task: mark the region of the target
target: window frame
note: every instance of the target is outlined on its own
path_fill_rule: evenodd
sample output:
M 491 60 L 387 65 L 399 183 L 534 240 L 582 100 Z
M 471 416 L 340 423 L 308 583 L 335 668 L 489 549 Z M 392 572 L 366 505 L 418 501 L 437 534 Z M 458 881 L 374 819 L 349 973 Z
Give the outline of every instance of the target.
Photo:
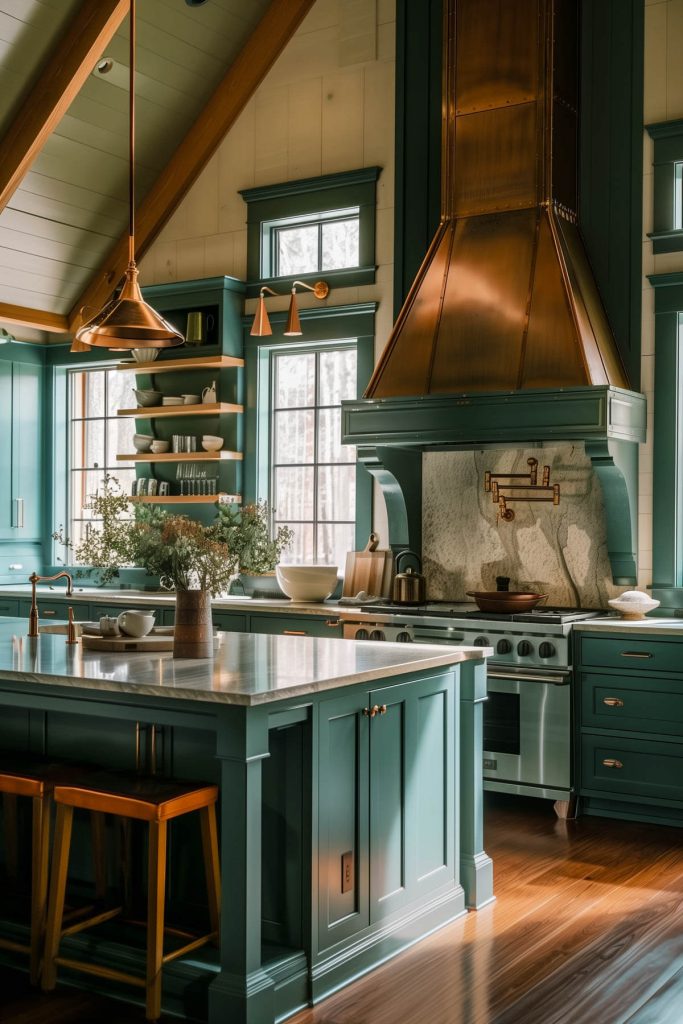
M 653 231 L 647 234 L 652 241 L 654 254 L 669 253 L 683 251 L 683 224 L 679 218 L 683 207 L 683 196 L 677 190 L 677 186 L 683 186 L 681 167 L 683 163 L 683 118 L 644 126 L 653 140 L 654 155 L 653 164 L 654 186 L 653 219 Z
M 351 207 L 346 210 L 330 211 L 316 216 L 287 218 L 269 222 L 262 222 L 262 266 L 279 271 L 278 248 L 278 239 L 281 232 L 295 229 L 315 226 L 318 230 L 318 264 L 316 269 L 308 271 L 296 271 L 302 274 L 321 275 L 333 272 L 322 267 L 323 238 L 323 227 L 328 224 L 332 224 L 356 219 L 360 223 L 360 211 L 358 207 Z M 271 279 L 289 279 L 289 275 L 275 273 Z M 350 270 L 357 270 L 357 265 L 339 269 Z
M 244 501 L 250 503 L 262 499 L 270 500 L 272 427 L 271 404 L 271 352 L 280 348 L 318 350 L 346 341 L 355 341 L 357 350 L 357 397 L 361 397 L 370 378 L 374 365 L 374 325 L 377 303 L 371 302 L 338 307 L 302 309 L 300 313 L 302 324 L 306 323 L 305 336 L 299 341 L 283 334 L 287 318 L 286 310 L 269 313 L 273 335 L 262 337 L 249 336 L 253 317 L 244 317 L 243 324 L 245 356 L 246 398 L 245 418 Z M 358 550 L 364 548 L 372 528 L 372 477 L 362 463 L 356 460 L 356 488 L 355 545 Z
M 268 286 L 277 291 L 290 290 L 292 275 L 276 276 L 272 274 L 271 232 L 273 227 L 285 221 L 306 222 L 354 208 L 359 210 L 359 266 L 336 270 L 312 271 L 295 275 L 298 279 L 311 284 L 323 276 L 332 288 L 356 286 L 375 283 L 376 185 L 381 169 L 375 166 L 352 171 L 266 186 L 239 190 L 247 205 L 247 298 L 257 297 L 261 287 Z

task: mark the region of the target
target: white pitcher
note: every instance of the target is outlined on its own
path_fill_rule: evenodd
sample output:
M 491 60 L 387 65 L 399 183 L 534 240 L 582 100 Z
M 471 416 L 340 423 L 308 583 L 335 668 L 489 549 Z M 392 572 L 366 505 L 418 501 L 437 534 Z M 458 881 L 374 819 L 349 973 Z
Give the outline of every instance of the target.
M 213 404 L 217 402 L 216 381 L 214 380 L 211 385 L 204 388 L 202 392 L 202 403 L 207 404 Z

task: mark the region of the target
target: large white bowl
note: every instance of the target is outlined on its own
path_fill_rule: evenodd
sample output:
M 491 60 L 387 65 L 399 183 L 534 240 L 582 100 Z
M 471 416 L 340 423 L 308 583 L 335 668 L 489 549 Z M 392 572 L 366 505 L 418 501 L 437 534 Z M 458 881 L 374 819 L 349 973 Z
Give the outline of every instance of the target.
M 660 605 L 660 601 L 651 598 L 646 594 L 639 591 L 627 591 L 618 598 L 609 600 L 608 604 L 617 611 L 618 611 L 623 619 L 633 621 L 642 620 L 648 612 L 652 611 Z
M 338 568 L 334 566 L 306 565 L 277 565 L 276 570 L 276 577 L 281 590 L 294 601 L 305 602 L 317 602 L 328 598 L 336 588 Z

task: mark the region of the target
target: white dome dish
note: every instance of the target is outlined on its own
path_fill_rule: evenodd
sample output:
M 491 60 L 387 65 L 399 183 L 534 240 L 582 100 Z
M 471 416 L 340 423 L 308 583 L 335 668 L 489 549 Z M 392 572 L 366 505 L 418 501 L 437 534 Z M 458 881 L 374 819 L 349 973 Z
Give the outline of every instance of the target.
M 617 598 L 609 600 L 608 604 L 618 612 L 622 618 L 628 621 L 635 621 L 644 619 L 647 613 L 651 612 L 659 606 L 660 602 L 639 591 L 627 591 Z
M 314 603 L 322 601 L 329 597 L 336 588 L 338 570 L 337 566 L 317 565 L 277 565 L 276 570 L 276 577 L 281 590 L 293 601 Z

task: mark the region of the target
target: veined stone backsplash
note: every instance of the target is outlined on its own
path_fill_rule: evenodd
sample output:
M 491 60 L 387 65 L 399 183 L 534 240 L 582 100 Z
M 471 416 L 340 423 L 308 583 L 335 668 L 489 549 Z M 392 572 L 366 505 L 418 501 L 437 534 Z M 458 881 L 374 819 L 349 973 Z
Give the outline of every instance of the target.
M 423 459 L 423 570 L 426 576 L 428 598 L 466 600 L 466 590 L 496 590 L 496 576 L 509 576 L 511 590 L 533 590 L 548 594 L 548 604 L 573 607 L 606 607 L 606 601 L 625 590 L 612 584 L 607 549 L 602 489 L 581 444 L 491 451 L 427 453 Z M 544 464 L 551 467 L 551 483 L 560 483 L 561 497 L 559 506 L 542 503 L 513 502 L 509 506 L 516 512 L 513 522 L 497 521 L 497 507 L 484 489 L 484 471 L 528 473 L 527 459 L 532 455 L 539 460 L 539 483 Z

